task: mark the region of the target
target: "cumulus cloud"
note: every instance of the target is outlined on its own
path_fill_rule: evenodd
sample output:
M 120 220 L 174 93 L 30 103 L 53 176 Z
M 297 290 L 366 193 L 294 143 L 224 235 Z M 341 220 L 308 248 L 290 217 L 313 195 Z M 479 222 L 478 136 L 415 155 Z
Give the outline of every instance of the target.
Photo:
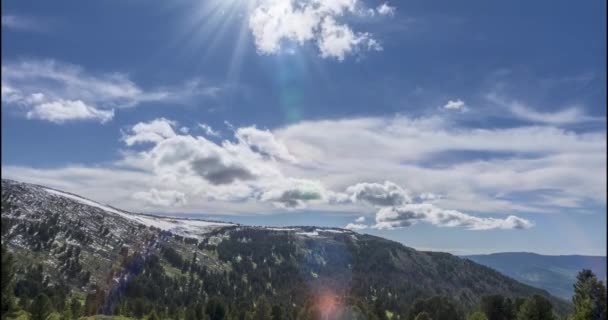
M 286 146 L 275 138 L 275 137 L 269 130 L 260 130 L 255 127 L 244 127 L 236 130 L 235 136 L 240 142 L 249 146 L 257 151 L 274 159 L 287 160 L 285 161 L 295 162 L 296 160 L 289 152 Z
M 396 10 L 396 8 L 388 5 L 387 3 L 383 3 L 376 8 L 376 12 L 381 15 L 394 15 Z
M 375 224 L 358 221 L 352 223 L 374 227 L 393 228 L 419 223 L 475 229 L 525 228 L 532 225 L 517 216 L 567 209 L 571 212 L 606 204 L 606 137 L 603 131 L 574 132 L 548 125 L 521 126 L 510 128 L 462 128 L 440 117 L 418 118 L 396 116 L 302 122 L 274 130 L 259 130 L 254 127 L 232 128 L 232 136 L 212 141 L 202 134 L 180 132 L 178 123 L 163 118 L 136 124 L 124 133 L 125 150 L 115 163 L 84 167 L 70 166 L 63 168 L 38 169 L 4 166 L 4 175 L 48 185 L 100 199 L 121 207 L 137 209 L 137 200 L 129 195 L 152 190 L 172 190 L 183 193 L 189 201 L 174 212 L 245 213 L 273 212 L 304 207 L 319 210 L 351 212 L 354 216 L 377 213 Z M 453 152 L 465 154 L 452 163 Z M 471 212 L 492 213 L 492 219 Z M 87 183 L 85 178 L 96 181 L 94 188 Z M 171 213 L 171 208 L 159 207 L 155 209 Z M 291 156 L 298 162 L 284 161 Z
M 507 229 L 523 229 L 532 227 L 533 223 L 525 219 L 511 215 L 504 219 L 496 218 L 489 218 L 472 216 L 455 210 L 444 210 L 432 204 L 407 204 L 402 206 L 381 208 L 376 215 L 376 223 L 373 227 L 379 229 L 392 229 L 408 227 L 420 221 L 443 227 L 463 227 L 472 230 Z
M 185 194 L 181 192 L 173 190 L 158 190 L 154 188 L 148 191 L 140 191 L 133 194 L 134 199 L 142 202 L 147 205 L 158 207 L 180 207 L 188 203 L 187 202 Z
M 349 223 L 343 228 L 351 230 L 361 230 L 369 228 L 370 227 L 364 224 L 353 223 Z
M 42 103 L 34 106 L 31 110 L 26 113 L 27 118 L 45 120 L 56 123 L 63 123 L 67 121 L 88 120 L 98 121 L 104 123 L 110 120 L 114 117 L 114 110 L 100 110 L 92 106 L 90 106 L 79 100 L 66 100 L 60 99 L 50 102 Z
M 58 123 L 81 120 L 97 120 L 102 123 L 111 120 L 114 114 L 114 109 L 133 107 L 145 102 L 171 101 L 176 103 L 197 96 L 213 96 L 217 94 L 217 87 L 207 86 L 199 80 L 189 81 L 183 86 L 150 90 L 145 90 L 131 80 L 128 75 L 120 73 L 106 73 L 94 74 L 77 65 L 63 63 L 53 60 L 22 60 L 3 63 L 2 68 L 2 104 L 18 107 L 12 111 L 20 112 L 29 118 L 46 120 Z
M 138 153 L 130 153 L 128 158 L 123 160 L 122 164 L 152 171 L 156 177 L 169 180 L 177 184 L 189 184 L 197 186 L 188 191 L 195 193 L 197 189 L 209 199 L 228 200 L 253 200 L 271 203 L 279 207 L 288 208 L 302 208 L 310 201 L 326 199 L 331 195 L 319 182 L 304 179 L 295 179 L 284 176 L 267 158 L 294 160 L 285 146 L 278 141 L 269 130 L 258 130 L 254 127 L 237 128 L 234 133 L 234 141 L 225 140 L 220 142 L 213 142 L 202 136 L 195 136 L 185 133 L 179 134 L 173 129 L 179 126 L 176 122 L 162 118 L 136 124 L 123 136 L 123 140 L 128 147 L 139 143 L 149 143 L 150 147 Z
M 173 129 L 175 122 L 163 118 L 159 118 L 146 123 L 142 122 L 135 125 L 130 129 L 130 133 L 123 137 L 124 142 L 129 146 L 139 143 L 143 143 L 147 142 L 156 143 L 160 142 L 168 138 L 175 137 L 176 133 Z
M 316 44 L 320 52 L 321 57 L 343 60 L 346 55 L 358 50 L 380 50 L 381 46 L 369 33 L 353 31 L 352 27 L 345 23 L 337 23 L 337 18 L 349 15 L 364 15 L 363 4 L 357 0 L 307 0 L 303 1 L 289 0 L 262 0 L 254 7 L 249 16 L 249 27 L 254 37 L 255 43 L 258 51 L 264 54 L 274 54 L 280 52 L 285 42 L 289 42 L 302 45 L 309 41 Z M 386 15 L 395 11 L 385 4 L 378 7 L 378 13 Z
M 237 180 L 241 180 L 242 181 L 255 179 L 255 176 L 245 165 L 227 160 L 222 158 L 219 153 L 200 157 L 192 160 L 191 165 L 193 171 L 200 176 L 205 178 L 206 180 L 215 185 L 224 184 L 229 184 Z
M 343 228 L 353 230 L 360 230 L 369 228 L 369 226 L 365 224 L 366 218 L 363 216 L 359 216 L 353 223 L 349 223 Z
M 319 182 L 300 179 L 287 179 L 278 186 L 272 186 L 259 195 L 259 200 L 271 202 L 280 207 L 289 208 L 300 208 L 304 207 L 306 202 L 320 200 L 324 197 L 325 190 Z
M 376 183 L 358 183 L 347 188 L 346 192 L 350 197 L 351 201 L 356 202 L 358 201 L 365 202 L 372 205 L 379 206 L 395 206 L 408 203 L 412 201 L 408 192 L 393 182 L 386 181 L 382 184 Z
M 466 111 L 467 109 L 465 104 L 462 100 L 458 99 L 456 100 L 450 100 L 442 107 L 445 109 L 449 110 Z

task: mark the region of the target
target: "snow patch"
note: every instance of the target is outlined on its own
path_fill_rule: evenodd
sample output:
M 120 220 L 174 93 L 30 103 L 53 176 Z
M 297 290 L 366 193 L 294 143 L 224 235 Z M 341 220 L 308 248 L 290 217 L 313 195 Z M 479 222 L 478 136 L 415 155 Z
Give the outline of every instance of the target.
M 312 237 L 319 236 L 318 232 L 316 230 L 313 232 L 298 232 L 295 234 L 299 235 L 310 236 Z
M 49 193 L 67 198 L 77 201 L 83 204 L 101 209 L 105 211 L 114 213 L 119 214 L 123 214 L 117 210 L 90 200 L 82 198 L 78 196 L 51 189 L 45 188 L 43 189 Z
M 156 217 L 146 215 L 123 212 L 102 204 L 77 196 L 52 189 L 44 188 L 48 193 L 74 200 L 88 206 L 98 208 L 107 212 L 113 213 L 134 222 L 150 227 L 154 227 L 163 230 L 168 231 L 181 236 L 195 238 L 200 238 L 200 236 L 220 227 L 231 226 L 235 224 L 191 219 L 181 219 L 169 217 L 164 217 L 160 216 Z

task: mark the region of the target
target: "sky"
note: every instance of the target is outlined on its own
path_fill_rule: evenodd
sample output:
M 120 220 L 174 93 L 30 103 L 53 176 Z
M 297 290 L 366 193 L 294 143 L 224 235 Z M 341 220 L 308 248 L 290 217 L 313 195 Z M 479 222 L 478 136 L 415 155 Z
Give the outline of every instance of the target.
M 515 251 L 561 254 L 606 254 L 606 1 L 488 1 L 300 0 L 53 1 L 8 0 L 2 2 L 2 177 L 46 185 L 135 212 L 219 219 L 254 225 L 311 225 L 347 228 L 391 239 L 417 249 L 466 254 Z

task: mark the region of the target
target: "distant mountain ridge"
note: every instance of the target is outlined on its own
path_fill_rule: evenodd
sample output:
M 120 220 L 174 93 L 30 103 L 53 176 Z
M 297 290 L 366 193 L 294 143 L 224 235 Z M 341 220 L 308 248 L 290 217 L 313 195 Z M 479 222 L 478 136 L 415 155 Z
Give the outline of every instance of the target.
M 593 271 L 600 280 L 606 282 L 606 278 L 607 270 L 606 265 L 607 261 L 605 256 L 565 255 L 544 255 L 526 252 L 507 252 L 482 255 L 475 255 L 461 256 L 475 262 L 492 268 L 521 282 L 540 288 L 544 289 L 556 296 L 566 299 L 570 299 L 573 293 L 573 286 L 576 281 L 576 276 L 579 271 L 583 269 L 589 269 Z
M 396 242 L 343 229 L 308 226 L 292 227 L 253 227 L 214 221 L 155 216 L 127 212 L 72 194 L 40 186 L 3 179 L 1 199 L 2 219 L 2 241 L 15 256 L 19 270 L 42 263 L 47 281 L 68 286 L 73 294 L 83 296 L 92 291 L 105 293 L 100 299 L 104 302 L 101 312 L 111 312 L 123 299 L 142 293 L 146 300 L 145 291 L 130 289 L 134 284 L 146 283 L 146 275 L 124 265 L 129 261 L 150 261 L 150 268 L 163 270 L 163 274 L 157 276 L 173 284 L 157 293 L 162 301 L 173 298 L 162 294 L 175 287 L 187 298 L 193 295 L 182 290 L 196 290 L 196 296 L 206 297 L 217 295 L 250 304 L 261 295 L 267 296 L 274 303 L 298 307 L 312 295 L 328 291 L 343 296 L 353 297 L 370 305 L 379 304 L 379 308 L 405 316 L 416 299 L 440 295 L 452 298 L 468 311 L 478 303 L 483 295 L 496 294 L 514 298 L 538 294 L 549 298 L 558 314 L 570 312 L 570 304 L 544 291 L 516 281 L 492 269 L 447 253 L 417 251 Z

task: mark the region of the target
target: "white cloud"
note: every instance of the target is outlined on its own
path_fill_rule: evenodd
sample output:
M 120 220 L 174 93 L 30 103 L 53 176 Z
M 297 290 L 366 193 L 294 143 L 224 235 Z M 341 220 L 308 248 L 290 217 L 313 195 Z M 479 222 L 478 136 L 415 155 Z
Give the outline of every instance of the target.
M 426 222 L 441 227 L 463 227 L 472 230 L 507 229 L 521 229 L 533 227 L 533 223 L 527 220 L 511 215 L 504 219 L 496 218 L 484 218 L 472 216 L 455 210 L 445 210 L 437 207 L 431 204 L 406 204 L 406 205 L 395 207 L 387 207 L 380 209 L 376 215 L 376 223 L 373 227 L 379 229 L 392 229 L 408 227 L 420 221 Z
M 306 169 L 286 168 L 289 175 L 304 175 L 313 170 L 315 176 L 322 177 L 328 189 L 339 190 L 363 181 L 377 181 L 390 180 L 417 194 L 430 192 L 444 196 L 434 202 L 451 208 L 468 211 L 503 212 L 519 211 L 528 212 L 546 211 L 546 206 L 529 201 L 521 201 L 494 196 L 498 193 L 531 192 L 538 190 L 559 190 L 563 196 L 580 199 L 582 204 L 591 201 L 602 204 L 606 202 L 606 180 L 604 175 L 606 162 L 606 136 L 602 131 L 578 133 L 549 126 L 532 126 L 492 129 L 463 128 L 438 117 L 413 119 L 402 116 L 390 118 L 365 118 L 303 122 L 277 130 L 273 133 L 288 146 L 290 151 Z M 450 153 L 457 152 L 471 156 L 451 163 Z M 475 158 L 478 153 L 492 155 L 492 158 Z M 449 161 L 444 166 L 433 166 L 438 161 Z
M 199 127 L 204 131 L 207 136 L 218 137 L 220 137 L 221 136 L 219 132 L 214 130 L 213 129 L 212 127 L 206 124 L 199 124 Z
M 510 111 L 518 118 L 534 122 L 557 124 L 563 124 L 583 122 L 588 121 L 593 119 L 585 115 L 583 111 L 579 108 L 575 107 L 560 110 L 556 112 L 546 113 L 536 111 L 518 103 L 515 103 L 510 106 Z
M 500 106 L 507 108 L 511 115 L 519 119 L 535 123 L 541 123 L 555 125 L 562 125 L 595 121 L 605 121 L 605 118 L 592 117 L 586 114 L 580 106 L 573 106 L 549 112 L 541 112 L 536 110 L 517 100 L 508 100 L 495 93 L 491 93 L 485 96 L 490 101 Z
M 158 143 L 166 139 L 177 136 L 173 128 L 175 126 L 175 122 L 163 118 L 159 118 L 146 123 L 139 123 L 133 126 L 130 130 L 130 134 L 124 136 L 123 138 L 128 147 L 138 143 L 144 143 L 149 142 L 154 143 Z
M 445 109 L 449 110 L 466 111 L 467 109 L 465 104 L 462 100 L 458 99 L 456 100 L 450 100 L 442 107 Z
M 129 79 L 128 75 L 119 73 L 111 73 L 93 74 L 76 65 L 62 63 L 52 60 L 23 60 L 18 62 L 12 61 L 2 64 L 2 104 L 19 107 L 14 110 L 30 117 L 61 123 L 69 121 L 97 119 L 103 122 L 111 120 L 115 108 L 122 108 L 133 107 L 145 102 L 171 101 L 175 103 L 196 97 L 215 97 L 218 93 L 219 88 L 205 85 L 201 80 L 188 81 L 184 86 L 151 90 L 145 90 Z M 57 111 L 56 115 L 49 114 Z
M 380 15 L 394 15 L 396 10 L 396 8 L 388 5 L 387 3 L 383 3 L 377 7 L 376 10 Z
M 344 228 L 344 229 L 355 230 L 361 230 L 369 228 L 370 227 L 364 224 L 354 223 L 348 223 Z
M 2 28 L 10 29 L 20 31 L 32 31 L 39 32 L 44 30 L 44 28 L 49 26 L 43 25 L 39 19 L 33 19 L 28 17 L 12 15 L 2 15 L 1 20 L 1 24 Z
M 276 185 L 271 186 L 260 194 L 259 199 L 263 201 L 271 202 L 280 207 L 287 208 L 302 208 L 306 206 L 306 202 L 322 200 L 326 192 L 322 184 L 317 181 L 287 178 L 281 181 Z
M 361 223 L 365 222 L 366 218 L 362 216 L 360 217 L 358 217 L 355 221 L 355 222 L 360 223 Z
M 187 201 L 179 208 L 149 206 L 150 210 L 167 212 L 258 213 L 306 207 L 311 209 L 351 212 L 356 216 L 375 213 L 381 217 L 377 227 L 395 227 L 409 223 L 425 222 L 441 226 L 458 226 L 469 229 L 529 227 L 518 215 L 552 211 L 567 208 L 571 212 L 606 204 L 606 135 L 602 131 L 581 133 L 545 125 L 494 129 L 484 129 L 460 127 L 440 117 L 414 119 L 403 116 L 385 118 L 366 118 L 302 122 L 274 130 L 259 130 L 254 127 L 234 128 L 233 136 L 221 141 L 211 141 L 203 135 L 179 132 L 177 123 L 164 118 L 133 125 L 123 137 L 126 147 L 121 158 L 113 163 L 88 167 L 70 167 L 51 169 L 4 167 L 7 176 L 52 186 L 79 193 L 129 209 L 139 209 L 133 194 L 153 190 L 171 190 L 182 193 Z M 406 220 L 402 211 L 416 213 Z M 485 214 L 476 217 L 471 212 Z M 282 161 L 291 157 L 296 161 Z M 366 224 L 357 220 L 354 224 Z
M 306 0 L 302 1 L 290 0 L 261 0 L 251 11 L 249 17 L 249 27 L 253 35 L 257 49 L 262 54 L 274 54 L 280 52 L 285 42 L 291 42 L 301 46 L 307 42 L 314 42 L 318 47 L 321 57 L 343 60 L 346 55 L 358 50 L 381 50 L 380 44 L 368 33 L 353 31 L 350 25 L 343 23 L 337 23 L 335 19 L 350 15 L 358 15 L 363 16 L 367 10 L 362 9 L 363 4 L 356 0 Z M 386 5 L 378 7 L 378 12 L 384 15 L 395 11 Z
M 444 198 L 442 195 L 427 192 L 420 194 L 416 197 L 419 201 L 424 202 L 430 202 Z
M 272 158 L 273 159 L 278 159 L 296 163 L 296 159 L 289 152 L 286 146 L 275 138 L 275 137 L 269 130 L 260 130 L 255 127 L 246 127 L 237 129 L 235 135 L 240 142 L 253 148 L 259 152 Z
M 346 193 L 350 196 L 351 201 L 355 202 L 359 201 L 368 203 L 377 206 L 394 206 L 409 203 L 412 201 L 410 195 L 403 188 L 392 182 L 386 180 L 383 184 L 375 183 L 358 183 L 352 186 L 350 186 L 346 189 Z
M 187 202 L 186 197 L 184 193 L 173 190 L 158 190 L 154 188 L 148 191 L 143 191 L 137 192 L 133 194 L 133 198 L 144 203 L 144 205 L 149 205 L 155 207 L 179 207 L 184 206 Z
M 381 50 L 380 45 L 366 33 L 355 33 L 346 25 L 337 24 L 335 20 L 331 17 L 325 17 L 320 27 L 321 33 L 318 43 L 321 57 L 325 58 L 332 57 L 342 61 L 347 54 L 358 48 L 362 48 L 370 50 Z
M 86 120 L 95 120 L 104 123 L 112 119 L 114 115 L 114 110 L 100 110 L 86 104 L 83 101 L 77 100 L 76 101 L 59 99 L 51 102 L 42 103 L 35 106 L 26 114 L 27 118 L 45 120 L 56 123 L 63 123 L 67 121 Z

